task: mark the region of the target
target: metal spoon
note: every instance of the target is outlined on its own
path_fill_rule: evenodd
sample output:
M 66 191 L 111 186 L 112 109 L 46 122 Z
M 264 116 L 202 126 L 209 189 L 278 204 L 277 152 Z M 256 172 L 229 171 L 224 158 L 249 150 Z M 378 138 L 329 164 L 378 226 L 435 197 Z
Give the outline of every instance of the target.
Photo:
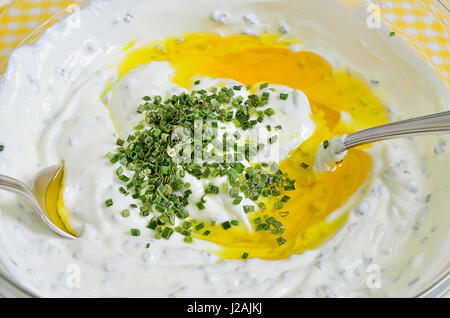
M 378 141 L 402 137 L 450 132 L 450 111 L 447 111 L 409 119 L 395 122 L 359 131 L 348 135 L 343 142 L 344 149 L 340 149 L 339 153 L 351 148 Z
M 56 233 L 65 238 L 75 239 L 76 237 L 56 226 L 51 220 L 47 211 L 45 203 L 45 196 L 50 183 L 58 174 L 62 167 L 61 163 L 45 168 L 38 173 L 32 182 L 31 188 L 27 187 L 24 183 L 16 179 L 0 174 L 0 189 L 12 192 L 22 196 L 28 201 L 39 215 L 46 225 Z
M 318 149 L 313 169 L 319 172 L 324 172 L 330 170 L 333 164 L 340 161 L 344 158 L 346 150 L 362 145 L 379 141 L 395 138 L 428 134 L 434 134 L 450 132 L 450 111 L 438 113 L 409 119 L 378 126 L 363 130 L 347 135 L 332 138 L 326 147 L 321 144 Z

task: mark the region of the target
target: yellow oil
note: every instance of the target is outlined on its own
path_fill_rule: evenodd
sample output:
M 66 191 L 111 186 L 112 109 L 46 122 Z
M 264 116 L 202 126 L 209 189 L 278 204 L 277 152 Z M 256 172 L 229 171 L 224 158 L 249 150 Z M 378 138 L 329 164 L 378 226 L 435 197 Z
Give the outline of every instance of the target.
M 48 215 L 50 219 L 57 227 L 66 232 L 76 236 L 76 232 L 71 228 L 68 219 L 69 214 L 70 216 L 70 211 L 65 207 L 64 202 L 63 196 L 64 186 L 64 167 L 59 170 L 57 175 L 53 178 L 48 187 L 45 196 L 45 203 Z

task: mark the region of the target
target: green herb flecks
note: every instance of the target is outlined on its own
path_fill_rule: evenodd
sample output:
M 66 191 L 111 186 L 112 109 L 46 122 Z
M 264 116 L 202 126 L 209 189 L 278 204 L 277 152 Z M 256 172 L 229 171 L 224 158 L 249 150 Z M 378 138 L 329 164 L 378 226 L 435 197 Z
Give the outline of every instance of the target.
M 185 243 L 193 243 L 191 232 L 195 231 L 206 236 L 210 234 L 210 230 L 204 231 L 204 224 L 198 222 L 188 226 L 192 219 L 187 209 L 192 191 L 189 183 L 185 183 L 183 179 L 187 173 L 200 180 L 209 180 L 216 177 L 226 177 L 226 182 L 220 186 L 209 182 L 205 183 L 203 197 L 195 204 L 200 211 L 206 209 L 207 197 L 223 193 L 230 195 L 233 205 L 239 205 L 244 198 L 254 201 L 255 205 L 244 204 L 243 208 L 246 213 L 255 212 L 256 206 L 264 211 L 265 205 L 260 199 L 281 196 L 280 189 L 291 191 L 295 189 L 294 181 L 281 171 L 276 163 L 260 163 L 247 167 L 242 163 L 244 159 L 249 162 L 263 148 L 264 144 L 255 145 L 248 142 L 242 143 L 241 136 L 238 132 L 229 135 L 225 133 L 219 138 L 218 129 L 227 123 L 231 123 L 238 129 L 247 130 L 264 121 L 264 117 L 275 115 L 275 110 L 270 107 L 262 110 L 268 103 L 270 93 L 250 94 L 247 99 L 234 94 L 245 87 L 236 85 L 232 88 L 222 87 L 213 87 L 207 90 L 199 90 L 171 96 L 165 100 L 160 96 L 145 96 L 142 103 L 136 111 L 145 118 L 127 138 L 116 140 L 117 150 L 106 155 L 112 164 L 119 164 L 115 172 L 122 185 L 118 191 L 140 202 L 139 209 L 141 217 L 151 217 L 147 227 L 152 231 L 156 239 L 168 239 L 176 232 L 183 235 Z M 278 236 L 284 232 L 281 222 L 272 217 L 266 219 L 264 224 L 258 224 L 255 230 L 266 230 Z M 221 223 L 224 230 L 240 224 L 237 220 Z M 274 208 L 281 209 L 287 196 L 274 200 Z M 277 135 L 270 137 L 269 144 L 277 142 Z M 129 216 L 130 211 L 126 209 L 122 211 L 123 218 Z M 106 207 L 113 205 L 112 199 L 105 200 Z M 136 229 L 132 229 L 131 234 L 136 236 L 141 234 Z M 129 206 L 136 209 L 138 204 L 133 204 Z M 267 88 L 266 84 L 262 84 L 259 88 Z M 283 100 L 286 95 L 279 95 Z M 200 140 L 195 136 L 202 136 Z

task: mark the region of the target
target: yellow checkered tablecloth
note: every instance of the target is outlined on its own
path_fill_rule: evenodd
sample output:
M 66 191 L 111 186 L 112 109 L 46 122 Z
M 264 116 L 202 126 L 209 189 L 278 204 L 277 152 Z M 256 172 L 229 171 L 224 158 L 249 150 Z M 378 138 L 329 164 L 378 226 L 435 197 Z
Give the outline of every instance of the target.
M 449 84 L 450 80 L 450 42 L 448 32 L 448 26 L 450 15 L 449 11 L 445 7 L 449 8 L 448 0 L 394 0 L 390 1 L 378 0 L 371 0 L 372 4 L 378 5 L 380 9 L 381 20 L 388 24 L 395 33 L 416 49 L 421 56 L 432 64 L 438 74 Z M 0 0 L 0 71 L 6 64 L 8 56 L 14 48 L 23 43 L 33 43 L 46 28 L 72 9 L 73 5 L 86 2 L 78 0 Z M 368 2 L 361 0 L 347 0 L 347 2 L 358 3 L 368 6 Z

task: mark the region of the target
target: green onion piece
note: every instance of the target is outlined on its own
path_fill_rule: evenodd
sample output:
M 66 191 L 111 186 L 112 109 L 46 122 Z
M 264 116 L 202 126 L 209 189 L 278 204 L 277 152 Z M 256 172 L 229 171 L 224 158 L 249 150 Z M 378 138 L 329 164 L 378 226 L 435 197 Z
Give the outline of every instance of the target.
M 130 229 L 130 234 L 133 236 L 140 236 L 140 230 L 138 229 Z
M 247 259 L 249 255 L 247 252 L 244 252 L 242 255 L 242 259 Z
M 270 144 L 274 144 L 278 139 L 278 136 L 276 135 L 274 136 L 273 136 L 268 139 L 268 143 Z
M 238 196 L 236 197 L 235 197 L 232 203 L 233 205 L 237 205 L 241 203 L 242 199 L 243 199 L 242 196 Z
M 128 209 L 124 209 L 123 211 L 122 209 L 122 215 L 123 217 L 127 217 L 130 216 L 130 211 Z
M 276 240 L 279 246 L 280 246 L 286 243 L 286 239 L 285 239 L 282 237 L 278 237 Z
M 327 149 L 327 148 L 329 145 L 329 141 L 327 140 L 326 139 L 323 143 L 323 148 L 326 149 Z
M 197 202 L 196 205 L 197 206 L 199 210 L 204 210 L 205 208 L 205 206 L 203 202 Z
M 168 240 L 172 234 L 173 234 L 174 230 L 168 227 L 165 227 L 161 234 L 161 235 L 163 238 Z
M 226 230 L 230 228 L 231 228 L 231 223 L 229 221 L 225 221 L 227 222 L 224 222 L 221 224 L 223 229 Z
M 264 114 L 268 116 L 271 116 L 275 114 L 275 110 L 272 108 L 268 108 L 264 110 Z
M 108 207 L 112 206 L 113 204 L 113 200 L 111 199 L 109 199 L 105 201 L 105 206 Z
M 285 100 L 287 100 L 289 95 L 286 93 L 280 93 L 280 99 Z
M 280 209 L 283 207 L 283 202 L 281 201 L 276 201 L 274 205 L 274 208 L 279 210 Z
M 204 228 L 204 223 L 199 223 L 201 224 L 197 224 L 195 227 L 195 231 L 196 229 L 197 231 L 203 228 Z
M 164 175 L 170 174 L 169 173 L 169 167 L 165 166 L 161 166 L 160 169 L 160 173 Z

